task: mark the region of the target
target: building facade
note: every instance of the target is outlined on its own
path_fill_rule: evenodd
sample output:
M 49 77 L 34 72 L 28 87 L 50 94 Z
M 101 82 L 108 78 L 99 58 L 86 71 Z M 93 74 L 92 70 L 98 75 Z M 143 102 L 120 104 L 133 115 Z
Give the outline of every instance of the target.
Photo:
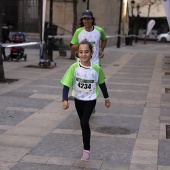
M 118 30 L 119 14 L 119 8 L 120 0 L 109 0 L 105 1 L 101 0 L 89 0 L 89 9 L 92 10 L 94 16 L 96 21 L 96 24 L 104 29 L 107 35 L 117 35 Z M 65 35 L 72 34 L 73 20 L 74 16 L 73 11 L 73 2 L 68 0 L 63 1 L 61 0 L 53 0 L 53 24 L 57 25 L 58 29 L 57 33 L 60 34 Z M 78 0 L 77 3 L 77 24 L 78 24 L 81 17 L 83 11 L 87 9 L 87 1 L 85 0 Z M 50 11 L 49 13 L 50 5 L 50 1 L 47 1 L 46 16 L 46 21 L 49 21 L 49 17 Z M 117 37 L 113 37 L 108 39 L 108 44 L 115 44 L 117 40 Z
M 4 5 L 3 6 L 3 24 L 9 21 L 15 23 L 14 31 L 18 31 L 23 32 L 26 34 L 34 33 L 38 33 L 38 0 L 11 0 L 5 1 L 7 0 L 2 0 Z M 105 1 L 101 0 L 89 0 L 89 9 L 93 11 L 96 20 L 96 24 L 104 29 L 107 35 L 117 35 L 118 28 L 119 14 L 119 8 L 120 0 L 109 0 Z M 73 11 L 73 0 L 53 0 L 53 5 L 52 20 L 53 24 L 58 25 L 57 34 L 68 35 L 72 35 L 73 20 L 74 16 Z M 81 16 L 82 11 L 87 9 L 87 0 L 77 0 L 77 24 Z M 47 0 L 46 9 L 46 22 L 49 22 L 50 16 L 50 0 Z M 117 39 L 115 38 L 109 38 L 108 44 L 116 43 Z
M 132 18 L 136 19 L 134 23 L 133 22 L 134 28 L 133 32 L 139 36 L 139 39 L 143 39 L 145 36 L 147 25 L 147 23 L 151 20 L 155 20 L 155 24 L 152 30 L 148 36 L 147 35 L 147 39 L 154 40 L 158 39 L 157 38 L 158 33 L 161 33 L 168 32 L 169 29 L 166 17 L 165 16 L 165 12 L 163 8 L 161 0 L 150 0 L 152 1 L 144 0 L 135 0 L 135 5 L 133 9 L 132 8 L 131 4 L 131 0 L 128 0 L 129 16 L 130 20 Z M 136 12 L 138 12 L 136 7 L 137 7 L 138 3 L 140 5 L 140 9 L 139 13 Z M 133 18 L 132 16 L 133 14 Z
M 38 0 L 0 0 L 3 1 L 2 12 L 2 24 L 7 24 L 5 23 L 10 22 L 14 23 L 15 27 L 14 26 L 14 31 L 31 32 L 38 32 L 38 26 L 37 28 L 38 18 Z
M 15 24 L 14 31 L 19 31 L 23 32 L 27 34 L 36 33 L 38 34 L 38 0 L 3 0 L 3 9 L 2 13 L 3 17 L 3 22 L 11 21 Z M 89 0 L 89 9 L 93 11 L 94 16 L 96 20 L 96 24 L 104 29 L 107 35 L 109 36 L 108 41 L 108 45 L 115 45 L 117 42 L 119 20 L 120 4 L 120 0 Z M 50 2 L 53 1 L 52 16 L 52 23 L 58 26 L 57 33 L 59 35 L 72 35 L 73 20 L 74 16 L 73 9 L 73 0 L 47 0 L 46 9 L 45 13 L 46 13 L 45 18 L 46 22 L 49 22 L 51 16 L 50 13 Z M 157 30 L 160 25 L 163 25 L 163 32 L 166 32 L 168 29 L 166 22 L 165 14 L 161 5 L 161 0 L 153 0 L 155 4 L 151 6 L 149 19 L 156 19 L 156 24 L 154 30 Z M 121 31 L 121 35 L 125 36 L 128 35 L 129 29 L 130 27 L 129 18 L 131 18 L 132 11 L 131 6 L 131 0 L 122 0 L 122 6 Z M 133 24 L 138 25 L 138 27 L 134 33 L 139 34 L 142 38 L 143 33 L 146 29 L 146 25 L 148 17 L 148 0 L 135 0 L 137 5 L 139 3 L 141 7 L 140 10 L 140 21 Z M 87 10 L 87 0 L 77 0 L 77 25 L 80 19 L 82 11 Z M 134 7 L 134 15 L 137 16 L 136 10 Z M 160 14 L 162 16 L 156 16 L 156 14 Z M 65 39 L 65 41 L 70 41 L 70 39 Z M 124 41 L 124 38 L 121 39 Z

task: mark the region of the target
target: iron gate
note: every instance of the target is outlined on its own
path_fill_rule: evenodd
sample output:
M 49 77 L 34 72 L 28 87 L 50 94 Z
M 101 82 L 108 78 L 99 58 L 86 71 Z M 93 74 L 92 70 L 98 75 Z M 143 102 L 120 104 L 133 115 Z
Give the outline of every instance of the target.
M 13 30 L 15 31 L 26 32 L 38 32 L 38 0 L 2 0 L 3 2 L 3 15 L 2 22 L 5 23 L 9 22 L 13 22 L 14 24 L 15 25 Z

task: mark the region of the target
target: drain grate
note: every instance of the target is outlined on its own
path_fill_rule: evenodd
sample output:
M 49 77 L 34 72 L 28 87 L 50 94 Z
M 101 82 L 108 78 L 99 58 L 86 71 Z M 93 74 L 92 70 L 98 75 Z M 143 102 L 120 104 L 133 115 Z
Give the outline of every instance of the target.
M 170 72 L 165 72 L 165 75 L 170 75 Z
M 129 129 L 121 127 L 100 127 L 93 130 L 99 133 L 107 134 L 114 135 L 127 135 L 132 133 Z
M 166 139 L 170 139 L 170 125 L 166 125 Z
M 170 58 L 170 56 L 165 56 L 165 58 Z
M 165 88 L 165 93 L 170 93 L 170 88 Z

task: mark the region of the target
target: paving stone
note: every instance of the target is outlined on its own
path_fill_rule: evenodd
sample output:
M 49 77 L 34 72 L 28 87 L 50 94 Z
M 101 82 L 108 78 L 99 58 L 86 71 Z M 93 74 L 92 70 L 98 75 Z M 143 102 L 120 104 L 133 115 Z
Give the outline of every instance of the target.
M 170 170 L 170 166 L 164 166 L 158 165 L 158 170 Z
M 47 164 L 43 164 L 29 163 L 18 163 L 18 164 L 11 168 L 10 170 L 40 170 L 38 169 L 43 170 L 74 170 L 74 168 L 66 166 L 60 166 Z
M 19 88 L 15 91 L 18 93 L 25 92 L 32 94 L 30 95 L 35 94 L 60 94 L 61 96 L 62 92 L 62 91 L 58 89 L 62 89 L 62 88 L 60 85 L 59 87 L 55 86 L 39 85 L 27 85 L 24 87 Z
M 128 77 L 130 79 L 147 79 L 145 80 L 150 79 L 151 79 L 152 75 L 153 74 L 147 75 L 149 74 L 144 74 L 132 73 L 134 74 L 130 73 L 132 74 L 124 73 L 118 73 L 113 76 L 116 78 L 127 78 Z
M 18 161 L 23 157 L 29 152 L 29 149 L 21 148 L 10 147 L 6 147 L 1 145 L 0 148 L 0 161 L 5 161 L 11 163 L 9 162 L 13 162 L 13 163 Z
M 161 116 L 165 116 L 170 117 L 170 107 L 168 107 L 162 106 L 161 109 L 160 114 Z
M 33 155 L 51 157 L 58 157 L 67 158 L 78 159 L 80 158 L 82 154 L 81 138 L 82 137 L 78 136 L 63 134 L 50 134 L 46 136 L 42 142 L 35 147 L 34 148 L 29 154 L 29 155 Z
M 158 140 L 154 139 L 138 139 L 136 140 L 135 149 L 138 150 L 145 150 L 158 151 Z
M 168 94 L 162 94 L 161 97 L 161 101 L 164 102 L 169 102 L 170 100 L 170 93 L 166 93 Z
M 131 165 L 128 164 L 124 164 L 123 162 L 119 164 L 119 163 L 112 162 L 106 161 L 104 161 L 101 168 L 103 170 L 129 170 L 129 166 Z
M 143 79 L 135 79 L 121 78 L 111 78 L 107 81 L 116 83 L 129 84 L 133 84 L 134 85 L 135 84 L 146 85 L 150 84 L 150 80 L 148 79 L 149 80 Z
M 61 81 L 58 81 L 54 79 L 51 79 L 46 78 L 42 79 L 39 79 L 34 81 L 29 85 L 39 85 L 43 84 L 44 85 L 57 86 L 62 86 L 60 82 Z
M 3 170 L 9 170 L 18 162 L 12 162 L 4 161 L 0 161 L 0 169 Z
M 112 96 L 116 99 L 132 100 L 146 100 L 147 94 L 148 93 L 142 93 L 134 92 L 135 93 L 127 92 L 123 91 L 125 92 L 115 92 L 117 91 L 113 92 L 111 91 L 110 90 L 109 95 L 111 98 Z
M 154 130 L 152 129 L 148 130 L 150 129 L 146 130 L 139 130 L 138 134 L 138 138 L 147 139 L 158 139 L 159 137 L 159 130 Z
M 27 127 L 21 126 L 16 126 L 16 127 L 11 129 L 6 132 L 6 134 L 23 136 L 34 136 L 38 137 L 37 136 L 41 137 L 42 135 L 42 137 L 47 135 L 47 134 L 51 132 L 51 128 L 34 127 L 30 126 L 32 127 L 26 126 Z
M 6 96 L 2 96 L 0 99 L 0 105 L 2 105 L 7 107 L 11 106 L 9 107 L 21 107 L 21 106 L 25 108 L 32 108 L 41 109 L 53 101 L 54 100 L 43 99 L 39 100 L 41 99 L 25 98 L 21 98 L 20 96 L 20 98 L 12 96 L 13 97 L 9 96 L 8 97 Z
M 165 80 L 166 79 L 162 80 L 162 85 L 164 86 L 166 86 L 164 85 L 169 86 L 170 82 L 170 80 L 169 79 Z
M 31 94 L 32 96 L 32 93 L 20 92 L 21 93 L 13 92 L 9 92 L 2 95 L 3 96 L 8 96 L 21 97 L 28 98 Z
M 74 164 L 75 167 L 77 168 L 92 169 L 100 169 L 101 165 L 102 165 L 102 161 L 96 161 L 90 160 L 87 162 L 79 160 L 77 160 Z
M 136 156 L 132 159 L 131 163 L 136 164 L 143 164 L 147 165 L 145 164 L 150 165 L 151 164 L 152 165 L 156 165 L 157 163 L 157 158 L 151 157 L 152 158 L 145 156 L 147 157 L 140 157 Z
M 55 100 L 56 99 L 56 95 L 42 94 L 34 94 L 30 96 L 30 98 L 43 99 L 48 99 Z
M 130 67 L 126 66 L 124 67 L 120 70 L 119 69 L 119 73 L 135 74 L 141 75 L 145 74 L 148 75 L 152 75 L 153 73 L 153 68 L 149 69 L 151 70 L 147 69 L 141 69 L 140 67 L 136 73 L 136 67 Z
M 48 160 L 47 164 L 52 164 L 66 166 L 71 166 L 72 167 L 76 161 L 76 159 L 65 158 L 57 157 L 52 157 Z
M 98 101 L 96 105 L 96 112 L 97 114 L 101 112 L 102 113 L 112 113 L 113 116 L 116 112 L 116 114 L 133 115 L 142 115 L 144 110 L 144 106 L 143 105 L 127 104 L 116 104 L 112 103 L 111 107 L 108 109 L 104 108 L 102 104 L 100 104 L 102 103 Z M 103 100 L 102 101 L 103 103 Z
M 166 139 L 167 140 L 160 140 L 159 143 L 159 150 L 158 154 L 159 152 L 158 157 L 158 165 L 166 166 L 170 166 L 170 141 Z
M 0 112 L 0 117 L 1 117 L 0 121 L 0 125 L 8 125 L 13 126 L 17 124 L 28 117 L 34 113 L 32 112 L 26 112 L 14 110 L 3 110 L 3 112 Z
M 14 126 L 4 125 L 0 125 L 0 129 L 8 130 L 12 128 Z
M 157 151 L 149 150 L 134 150 L 133 153 L 133 157 L 137 157 L 135 156 L 140 157 L 150 157 L 157 158 Z
M 15 107 L 8 107 L 4 110 L 10 110 L 14 111 L 14 110 L 18 111 L 27 112 L 35 112 L 40 110 L 38 109 L 33 108 L 29 108 Z
M 7 131 L 3 129 L 0 129 L 0 135 L 4 133 L 5 132 Z
M 127 85 L 123 84 L 119 84 L 117 83 L 115 84 L 107 82 L 107 87 L 109 90 L 110 92 L 112 88 L 113 91 L 117 91 L 115 90 L 120 91 L 129 91 L 136 92 L 134 91 L 143 92 L 147 92 L 149 90 L 149 86 L 145 85 L 140 85 L 126 84 Z
M 55 120 L 50 120 L 46 119 L 48 120 L 41 118 L 43 119 L 38 119 L 38 117 L 34 118 L 36 117 L 28 117 L 30 118 L 26 119 L 18 124 L 18 127 L 32 127 L 37 128 L 35 127 L 40 128 L 47 128 L 47 130 L 51 129 L 51 130 L 55 128 L 56 127 L 58 122 Z
M 129 170 L 158 170 L 157 167 L 157 165 L 141 164 L 131 164 Z
M 31 148 L 38 144 L 42 139 L 41 137 L 37 137 L 25 136 L 20 136 L 5 134 L 4 132 L 4 134 L 0 136 L 0 145 L 3 146 L 9 147 L 24 148 L 30 149 Z
M 34 163 L 40 163 L 38 164 L 42 163 L 40 164 L 46 164 L 47 162 L 50 158 L 51 157 L 38 156 L 26 155 L 25 157 L 20 160 L 20 162 Z

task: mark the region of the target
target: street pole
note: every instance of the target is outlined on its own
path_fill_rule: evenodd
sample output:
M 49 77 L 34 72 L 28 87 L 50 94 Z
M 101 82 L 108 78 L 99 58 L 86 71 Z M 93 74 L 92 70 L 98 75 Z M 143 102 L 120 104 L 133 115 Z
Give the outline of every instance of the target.
M 87 0 L 87 10 L 89 10 L 89 0 Z
M 53 38 L 51 37 L 49 38 L 48 39 L 48 54 L 50 61 L 53 61 Z M 50 28 L 49 32 L 53 31 L 52 30 L 52 26 L 53 16 L 53 0 L 50 0 L 50 7 L 49 22 L 49 30 Z
M 52 26 L 52 22 L 53 14 L 53 0 L 50 0 L 50 9 L 49 22 L 49 26 Z
M 129 45 L 133 45 L 133 37 L 135 29 L 134 29 L 136 17 L 135 18 L 133 11 L 134 13 L 135 3 L 136 3 L 135 0 L 131 0 L 131 15 L 132 13 L 131 20 L 130 31 L 131 37 L 129 37 Z
M 137 38 L 139 30 L 139 26 L 140 12 L 140 5 L 138 4 L 136 8 L 137 8 L 137 13 L 136 20 L 135 24 L 136 22 L 136 28 L 135 26 L 136 31 L 135 32 L 136 34 L 135 43 L 137 43 L 138 38 Z
M 135 20 L 134 22 L 135 18 L 135 17 L 133 13 L 134 7 L 133 5 L 132 10 L 132 28 L 131 32 L 132 36 L 131 34 L 131 40 L 130 45 L 133 45 L 133 41 L 134 29 L 134 24 Z
M 120 5 L 119 16 L 119 20 L 118 33 L 117 46 L 117 48 L 120 48 L 121 40 L 120 33 L 121 35 L 121 27 L 122 13 L 122 8 L 123 0 L 120 0 Z
M 139 17 L 140 19 L 139 13 L 136 17 L 136 35 L 135 42 L 136 44 L 138 40 L 138 36 L 137 38 L 138 35 L 139 25 Z
M 5 78 L 4 67 L 3 66 L 2 51 L 2 47 L 0 44 L 0 80 L 4 80 Z M 3 10 L 4 6 L 3 8 L 4 2 L 0 1 L 0 42 L 2 42 L 2 26 L 3 22 L 2 24 L 3 20 L 2 22 L 3 18 L 3 14 L 4 8 Z

